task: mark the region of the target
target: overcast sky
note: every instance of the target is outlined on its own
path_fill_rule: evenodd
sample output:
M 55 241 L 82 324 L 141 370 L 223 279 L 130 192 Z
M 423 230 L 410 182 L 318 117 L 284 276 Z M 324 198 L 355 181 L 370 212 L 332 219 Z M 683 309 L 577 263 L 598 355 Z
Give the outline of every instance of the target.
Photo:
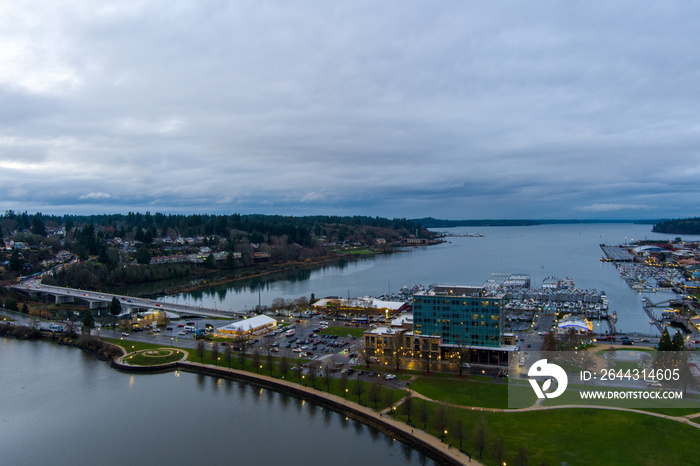
M 0 210 L 52 213 L 110 213 L 114 212 L 324 214 L 451 218 L 670 218 L 700 215 L 700 8 L 692 2 L 630 2 L 302 1 L 149 0 L 116 2 L 27 0 L 0 2 Z

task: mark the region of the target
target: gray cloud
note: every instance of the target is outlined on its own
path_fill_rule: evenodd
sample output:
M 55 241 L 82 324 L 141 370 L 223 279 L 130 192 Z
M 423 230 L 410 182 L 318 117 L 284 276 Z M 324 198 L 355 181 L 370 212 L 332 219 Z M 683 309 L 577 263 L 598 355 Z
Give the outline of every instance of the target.
M 605 5 L 506 2 L 497 4 L 444 2 L 437 6 L 414 2 L 173 2 L 136 1 L 96 7 L 92 2 L 31 1 L 4 5 L 0 25 L 0 209 L 84 212 L 143 210 L 311 214 L 338 213 L 396 216 L 575 218 L 581 216 L 626 218 L 700 215 L 697 203 L 700 160 L 697 71 L 700 67 L 698 7 L 678 1 L 646 6 L 631 1 Z

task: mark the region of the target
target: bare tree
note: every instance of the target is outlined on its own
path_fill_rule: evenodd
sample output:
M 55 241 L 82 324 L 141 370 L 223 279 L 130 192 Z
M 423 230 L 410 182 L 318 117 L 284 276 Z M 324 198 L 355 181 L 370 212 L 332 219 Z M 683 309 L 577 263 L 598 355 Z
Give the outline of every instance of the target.
M 326 390 L 330 392 L 330 388 L 332 380 L 332 376 L 330 364 L 326 362 L 323 366 L 322 371 L 322 376 L 323 382 L 326 386 Z
M 251 356 L 252 360 L 252 363 L 256 372 L 259 372 L 261 364 L 261 358 L 262 356 L 260 348 L 258 348 L 253 351 Z
M 196 344 L 196 352 L 198 357 L 200 357 L 200 360 L 203 364 L 203 359 L 205 352 L 205 344 L 203 340 L 198 340 Z
M 227 344 L 224 349 L 224 355 L 228 368 L 232 367 L 231 366 L 231 362 L 233 354 L 233 351 L 231 345 Z
M 375 379 L 371 384 L 369 389 L 368 396 L 369 402 L 374 403 L 375 410 L 381 398 L 381 385 L 379 380 Z
M 505 449 L 503 437 L 500 436 L 493 441 L 491 455 L 492 453 L 492 458 L 495 463 L 499 465 L 503 463 L 505 459 Z
M 344 397 L 346 397 L 348 389 L 348 377 L 349 379 L 347 372 L 343 372 L 345 373 L 342 373 L 340 378 L 339 381 L 339 390 L 343 393 Z
M 488 430 L 488 423 L 485 417 L 481 416 L 478 420 L 475 427 L 474 434 L 474 445 L 479 454 L 480 459 L 487 444 Z
M 439 404 L 435 409 L 433 422 L 434 424 L 434 428 L 439 432 L 441 437 L 445 437 L 446 439 L 448 420 L 447 408 L 444 404 Z
M 457 418 L 455 421 L 453 432 L 454 432 L 454 436 L 458 439 L 459 443 L 459 447 L 461 450 L 462 446 L 462 443 L 464 439 L 465 435 L 465 431 L 464 424 L 461 418 Z
M 527 446 L 520 446 L 515 456 L 514 463 L 517 466 L 527 466 L 528 458 L 528 450 Z
M 357 395 L 358 402 L 361 402 L 361 397 L 364 391 L 364 386 L 358 375 L 353 386 L 353 394 Z
M 247 341 L 247 337 L 241 333 L 236 336 L 234 340 L 234 344 L 239 348 L 239 362 L 241 366 L 241 369 L 245 370 L 245 365 L 246 355 L 248 348 Z
M 404 354 L 403 341 L 403 334 L 397 332 L 391 339 L 392 343 L 392 347 L 391 351 L 389 355 L 390 363 L 395 366 L 396 371 L 398 372 L 402 363 Z
M 313 362 L 309 364 L 309 372 L 308 370 L 309 379 L 313 387 L 315 388 L 315 384 L 318 377 L 318 372 L 319 368 L 317 363 Z
M 402 414 L 407 415 L 407 420 L 410 425 L 411 422 L 411 416 L 413 412 L 413 400 L 414 398 L 412 392 L 409 391 L 405 398 L 405 399 L 401 407 Z
M 211 347 L 211 355 L 213 360 L 216 365 L 218 365 L 219 353 L 219 347 L 217 343 L 218 342 L 213 341 Z
M 363 361 L 368 369 L 370 366 L 372 356 L 367 348 L 363 347 L 359 350 L 359 355 Z
M 273 371 L 274 367 L 274 358 L 273 358 L 271 349 L 273 348 L 268 345 L 267 344 L 266 362 L 267 368 L 271 376 L 272 376 Z
M 279 362 L 279 370 L 282 375 L 282 378 L 286 378 L 287 374 L 288 373 L 290 368 L 289 358 L 286 354 L 284 355 L 283 355 Z

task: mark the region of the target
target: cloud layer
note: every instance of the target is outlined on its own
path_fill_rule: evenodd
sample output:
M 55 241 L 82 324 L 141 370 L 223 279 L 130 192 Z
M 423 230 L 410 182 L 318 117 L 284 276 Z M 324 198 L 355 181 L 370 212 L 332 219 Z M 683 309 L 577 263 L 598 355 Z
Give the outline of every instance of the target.
M 434 6 L 423 2 L 127 1 L 96 7 L 92 1 L 25 1 L 0 6 L 0 209 L 74 213 L 142 211 L 231 213 L 337 214 L 458 218 L 649 218 L 700 215 L 698 202 L 700 99 L 699 7 L 681 1 L 644 6 L 632 1 L 606 5 L 505 2 L 491 3 L 447 1 Z

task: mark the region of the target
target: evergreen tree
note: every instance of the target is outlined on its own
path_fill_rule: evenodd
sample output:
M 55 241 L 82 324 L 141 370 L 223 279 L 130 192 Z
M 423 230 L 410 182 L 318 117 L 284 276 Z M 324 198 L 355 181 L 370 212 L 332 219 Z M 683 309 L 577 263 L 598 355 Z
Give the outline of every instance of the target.
M 121 312 L 121 306 L 119 302 L 116 297 L 113 297 L 110 303 L 109 308 L 109 312 L 113 317 L 113 323 L 115 326 L 116 322 L 116 318 Z
M 658 351 L 670 351 L 673 349 L 671 339 L 667 329 L 664 329 L 664 331 L 660 339 L 658 346 Z
M 674 351 L 683 351 L 684 349 L 684 341 L 683 336 L 680 331 L 677 331 L 674 336 L 671 342 L 671 350 Z
M 90 335 L 90 331 L 95 327 L 95 321 L 91 311 L 86 311 L 86 315 L 82 321 L 82 329 L 83 327 L 82 334 L 85 335 Z

